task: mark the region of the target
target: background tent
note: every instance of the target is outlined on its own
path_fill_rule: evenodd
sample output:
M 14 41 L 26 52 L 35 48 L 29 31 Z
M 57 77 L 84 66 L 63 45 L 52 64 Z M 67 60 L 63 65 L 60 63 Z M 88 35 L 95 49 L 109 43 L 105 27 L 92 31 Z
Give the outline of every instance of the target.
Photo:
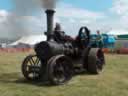
M 118 38 L 116 39 L 128 39 L 128 31 L 124 30 L 112 30 L 110 31 L 106 34 L 110 35 L 114 35 Z
M 28 36 L 25 36 L 14 42 L 8 45 L 8 46 L 13 47 L 18 47 L 23 46 L 21 47 L 26 46 L 33 46 L 38 43 L 42 41 L 46 41 L 46 36 L 44 35 L 32 35 Z

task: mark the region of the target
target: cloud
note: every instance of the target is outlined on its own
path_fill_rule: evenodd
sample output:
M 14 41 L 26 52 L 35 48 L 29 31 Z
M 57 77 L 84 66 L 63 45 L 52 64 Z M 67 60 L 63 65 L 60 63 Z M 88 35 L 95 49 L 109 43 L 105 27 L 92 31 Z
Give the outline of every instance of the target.
M 19 6 L 17 4 L 17 10 L 15 11 L 9 12 L 5 10 L 0 10 L 0 33 L 3 33 L 1 37 L 12 38 L 18 38 L 25 35 L 34 34 L 43 34 L 44 31 L 46 31 L 46 16 L 44 12 L 44 10 L 40 9 L 38 11 L 39 14 L 37 15 L 33 15 L 29 14 L 32 13 L 36 10 L 33 10 L 33 12 L 29 11 L 32 10 L 29 8 L 25 11 L 23 11 L 26 7 L 24 4 L 23 9 L 21 8 L 22 4 Z M 98 20 L 105 18 L 106 18 L 104 14 L 99 12 L 94 12 L 79 8 L 77 8 L 71 5 L 62 3 L 56 8 L 55 18 L 54 21 L 57 22 L 61 22 L 62 26 L 62 27 L 66 32 L 66 33 L 74 36 L 77 34 L 80 27 L 83 26 L 87 25 L 91 27 L 90 25 Z M 33 3 L 28 6 L 37 6 L 32 4 L 34 4 L 34 3 L 30 2 Z M 19 2 L 18 3 L 19 5 Z M 20 10 L 21 9 L 23 10 Z
M 5 21 L 6 21 L 8 15 L 9 15 L 7 11 L 3 10 L 0 10 L 0 23 L 4 22 Z
M 128 0 L 113 0 L 113 8 L 112 6 L 111 11 L 115 12 L 116 14 L 121 16 L 125 14 L 127 14 L 128 10 Z
M 80 8 L 76 7 L 71 4 L 68 4 L 60 2 L 56 8 L 55 18 L 54 21 L 56 22 L 60 22 L 62 25 L 63 30 L 68 34 L 74 36 L 75 36 L 78 34 L 79 28 L 82 26 L 86 26 L 90 28 L 93 34 L 97 29 L 99 29 L 103 32 L 106 32 L 112 29 L 124 29 L 128 30 L 128 18 L 127 20 L 128 14 L 128 0 L 113 0 L 113 3 L 112 8 L 108 8 L 108 11 L 102 12 L 96 12 L 85 9 Z M 43 34 L 44 31 L 46 31 L 46 14 L 45 14 L 43 9 L 37 4 L 39 3 L 35 3 L 35 0 L 14 0 L 16 5 L 15 8 L 12 12 L 9 12 L 5 10 L 0 10 L 0 34 L 2 34 L 1 37 L 12 38 L 18 38 L 25 35 L 34 34 Z M 29 6 L 28 4 L 29 2 Z
M 113 24 L 116 24 L 112 26 L 118 29 L 123 29 L 128 30 L 128 25 L 127 27 L 128 23 L 128 18 L 127 20 L 128 14 L 128 0 L 113 0 L 113 5 L 111 9 L 110 7 L 110 11 L 113 15 L 113 22 L 115 19 L 115 23 Z
M 42 26 L 43 25 L 41 19 L 37 18 L 39 17 L 33 16 L 18 16 L 15 14 L 8 12 L 4 10 L 0 10 L 0 35 L 1 33 L 0 38 L 16 39 L 17 39 L 25 35 L 36 34 L 40 34 L 41 30 L 43 29 Z
M 85 9 L 79 8 L 77 8 L 71 5 L 67 4 L 68 5 L 63 4 L 62 3 L 58 9 L 57 7 L 57 16 L 62 17 L 68 18 L 79 19 L 79 18 L 82 19 L 93 19 L 104 18 L 105 16 L 103 13 L 90 11 Z
M 70 4 L 67 4 L 61 3 L 60 6 L 59 5 L 56 9 L 56 17 L 60 19 L 58 20 L 60 20 L 64 30 L 69 34 L 75 36 L 77 35 L 80 27 L 83 26 L 87 26 L 92 30 L 94 31 L 96 28 L 97 27 L 93 26 L 95 22 L 98 22 L 96 21 L 101 20 L 107 18 L 107 17 L 104 13 L 100 12 L 95 12 L 80 8 L 77 8 Z
M 11 0 L 13 8 L 12 9 L 13 13 L 15 13 L 15 14 L 24 16 L 25 15 L 31 15 L 35 12 L 42 8 L 42 4 L 41 0 Z

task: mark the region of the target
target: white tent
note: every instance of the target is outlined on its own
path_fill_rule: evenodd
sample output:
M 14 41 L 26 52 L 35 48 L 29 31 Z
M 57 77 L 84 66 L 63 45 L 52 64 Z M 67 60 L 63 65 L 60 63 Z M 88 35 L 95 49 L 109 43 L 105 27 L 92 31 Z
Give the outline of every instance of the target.
M 21 38 L 15 42 L 12 43 L 8 45 L 13 46 L 20 44 L 20 43 L 25 44 L 31 45 L 32 46 L 36 44 L 37 43 L 38 43 L 42 41 L 46 41 L 46 36 L 44 35 L 32 35 L 28 36 L 25 36 Z
M 127 35 L 128 33 L 128 31 L 126 30 L 112 30 L 107 33 L 109 35 Z

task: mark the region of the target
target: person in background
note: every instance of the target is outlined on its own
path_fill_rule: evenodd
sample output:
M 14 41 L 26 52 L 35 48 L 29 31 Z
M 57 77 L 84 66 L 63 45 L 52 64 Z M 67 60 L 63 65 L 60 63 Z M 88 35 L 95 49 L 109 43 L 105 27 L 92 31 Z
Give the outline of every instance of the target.
M 102 35 L 101 35 L 99 30 L 97 30 L 97 39 L 96 37 L 97 43 L 97 47 L 102 48 L 103 48 L 104 44 L 103 42 L 103 38 Z

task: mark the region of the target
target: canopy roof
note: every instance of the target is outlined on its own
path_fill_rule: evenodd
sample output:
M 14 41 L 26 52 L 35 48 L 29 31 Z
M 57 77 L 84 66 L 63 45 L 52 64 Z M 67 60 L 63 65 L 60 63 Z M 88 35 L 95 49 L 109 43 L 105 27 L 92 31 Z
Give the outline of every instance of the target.
M 36 45 L 34 44 L 38 43 L 42 41 L 46 41 L 46 36 L 44 35 L 31 35 L 29 36 L 25 36 L 21 38 L 15 42 L 14 42 L 11 44 L 9 45 L 18 45 L 19 43 L 31 45 Z
M 110 31 L 106 34 L 113 35 L 128 35 L 128 31 L 126 30 L 112 30 Z

